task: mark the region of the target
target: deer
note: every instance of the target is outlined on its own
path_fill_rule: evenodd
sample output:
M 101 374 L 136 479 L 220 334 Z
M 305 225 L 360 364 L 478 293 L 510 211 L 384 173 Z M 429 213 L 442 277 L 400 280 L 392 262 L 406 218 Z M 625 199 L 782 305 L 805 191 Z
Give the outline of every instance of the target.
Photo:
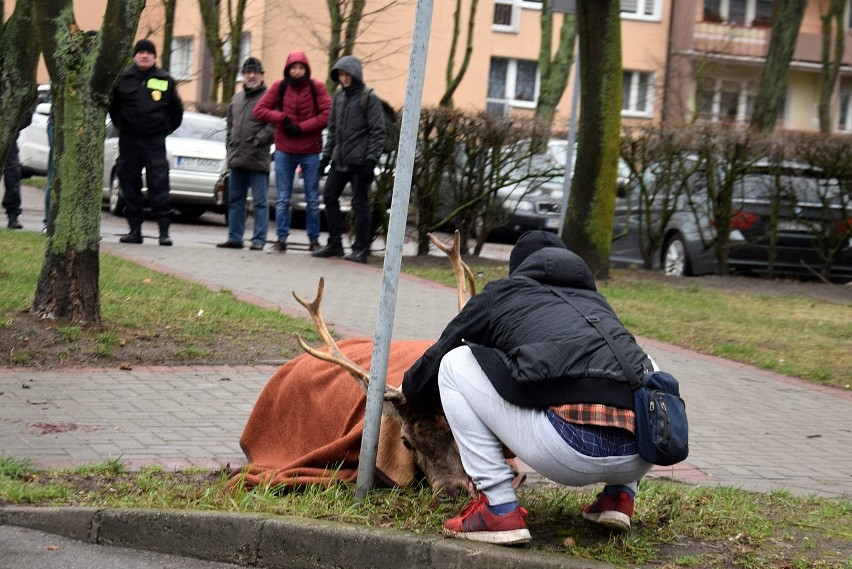
M 458 450 L 448 423 L 443 414 L 420 409 L 408 403 L 401 389 L 390 385 L 385 385 L 384 393 L 383 414 L 398 422 L 403 445 L 410 451 L 414 462 L 437 494 L 449 496 L 472 495 L 473 490 L 462 464 Z M 292 295 L 308 312 L 327 349 L 324 351 L 311 346 L 300 336 L 296 337 L 305 353 L 325 361 L 339 365 L 352 376 L 366 393 L 369 385 L 370 374 L 341 351 L 328 329 L 321 311 L 321 304 L 324 292 L 324 278 L 320 277 L 316 297 L 309 302 L 293 290 Z M 476 284 L 471 270 L 461 258 L 460 236 L 457 230 L 450 247 L 429 233 L 430 240 L 449 257 L 456 278 L 458 307 L 460 311 L 467 301 L 476 291 Z M 389 358 L 394 358 L 394 347 L 392 343 Z

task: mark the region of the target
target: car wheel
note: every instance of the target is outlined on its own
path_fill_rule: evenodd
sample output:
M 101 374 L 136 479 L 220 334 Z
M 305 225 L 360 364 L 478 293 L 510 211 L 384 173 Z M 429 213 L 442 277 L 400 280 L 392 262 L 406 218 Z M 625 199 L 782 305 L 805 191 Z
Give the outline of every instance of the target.
M 111 181 L 108 204 L 108 209 L 111 214 L 121 217 L 124 214 L 125 204 L 117 174 L 113 173 Z
M 687 276 L 691 274 L 691 269 L 690 262 L 686 248 L 683 239 L 680 234 L 676 234 L 669 238 L 664 247 L 662 260 L 664 273 L 669 276 Z

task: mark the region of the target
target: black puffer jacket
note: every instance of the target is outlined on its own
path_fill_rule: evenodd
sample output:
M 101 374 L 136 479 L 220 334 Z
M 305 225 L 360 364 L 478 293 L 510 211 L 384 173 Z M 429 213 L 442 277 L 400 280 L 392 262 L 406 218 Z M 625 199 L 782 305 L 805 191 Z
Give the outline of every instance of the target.
M 613 309 L 596 289 L 592 273 L 580 257 L 563 247 L 551 247 L 536 250 L 524 259 L 507 278 L 488 283 L 448 325 L 439 340 L 406 372 L 402 386 L 404 394 L 412 403 L 432 408 L 440 406 L 437 378 L 441 358 L 453 349 L 467 342 L 494 386 L 504 399 L 519 406 L 542 407 L 567 403 L 597 403 L 633 409 L 633 394 L 612 351 L 598 331 L 571 306 L 541 283 L 549 284 L 566 292 L 583 312 L 600 318 L 601 323 L 624 352 L 640 378 L 651 365 L 650 361 L 618 319 Z

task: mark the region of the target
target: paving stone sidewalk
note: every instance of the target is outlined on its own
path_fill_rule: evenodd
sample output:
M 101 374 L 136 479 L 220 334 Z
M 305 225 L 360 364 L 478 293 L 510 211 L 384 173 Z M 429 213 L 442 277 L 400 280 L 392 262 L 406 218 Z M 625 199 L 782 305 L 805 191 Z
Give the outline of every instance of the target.
M 66 465 L 120 457 L 132 466 L 159 463 L 169 466 L 244 464 L 238 441 L 249 412 L 273 370 L 273 366 L 239 367 L 136 368 L 132 370 L 73 369 L 39 371 L 0 368 L 0 452 L 50 465 Z M 641 339 L 643 346 L 680 381 L 689 412 L 691 455 L 685 464 L 652 472 L 687 482 L 734 485 L 759 492 L 785 488 L 796 494 L 852 497 L 852 455 L 847 448 L 852 428 L 852 395 L 652 341 Z M 382 276 L 380 259 L 367 266 L 339 260 L 315 259 L 297 249 L 284 255 L 214 248 L 215 237 L 205 241 L 176 241 L 175 247 L 130 246 L 104 241 L 102 248 L 146 265 L 205 284 L 216 290 L 227 288 L 243 299 L 301 315 L 303 310 L 291 297 L 291 289 L 312 297 L 319 275 L 327 278 L 323 312 L 332 326 L 345 335 L 373 336 Z M 401 278 L 393 335 L 397 339 L 435 338 L 455 312 L 455 291 L 410 277 Z

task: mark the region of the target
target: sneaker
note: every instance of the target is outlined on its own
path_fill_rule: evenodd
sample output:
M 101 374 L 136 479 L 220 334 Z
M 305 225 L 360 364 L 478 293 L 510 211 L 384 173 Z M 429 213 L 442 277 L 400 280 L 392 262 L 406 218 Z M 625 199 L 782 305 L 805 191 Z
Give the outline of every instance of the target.
M 584 507 L 582 515 L 584 519 L 610 529 L 625 532 L 630 529 L 631 519 L 634 512 L 634 500 L 627 492 L 621 492 L 616 496 L 611 496 L 602 492 L 597 495 L 595 502 Z
M 287 245 L 285 241 L 277 240 L 267 252 L 272 253 L 285 253 L 287 249 Z
M 218 243 L 216 246 L 219 248 L 243 249 L 243 243 L 234 241 L 227 241 L 226 242 Z
M 344 253 L 342 245 L 336 245 L 328 244 L 323 247 L 312 253 L 313 257 L 321 258 L 338 257 L 343 257 Z
M 319 250 L 321 247 L 318 241 L 316 240 L 315 240 L 310 241 L 310 242 L 308 250 L 312 253 Z
M 265 246 L 265 242 L 255 242 L 253 241 L 250 246 L 250 250 L 253 250 L 258 251 L 263 250 L 264 246 Z
M 504 515 L 493 514 L 488 508 L 488 500 L 484 493 L 477 498 L 472 500 L 464 507 L 459 516 L 448 520 L 444 524 L 444 532 L 448 537 L 452 537 L 502 545 L 515 545 L 527 543 L 532 539 L 525 520 L 527 512 L 524 508 L 520 507 Z

